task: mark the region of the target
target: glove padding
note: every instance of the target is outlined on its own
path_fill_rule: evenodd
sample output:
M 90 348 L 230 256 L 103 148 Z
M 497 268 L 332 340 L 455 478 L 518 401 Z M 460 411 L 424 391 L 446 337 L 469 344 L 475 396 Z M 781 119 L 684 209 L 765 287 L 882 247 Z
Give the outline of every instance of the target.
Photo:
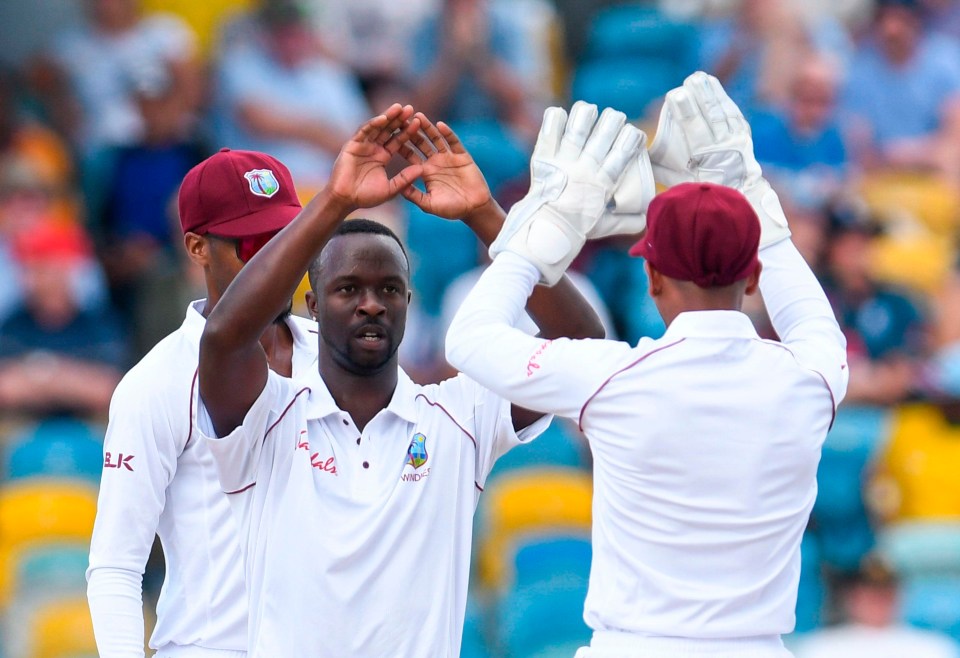
M 561 107 L 550 107 L 546 111 L 531 161 L 531 186 L 528 194 L 511 208 L 504 225 L 489 251 L 491 258 L 504 251 L 516 252 L 537 267 L 541 274 L 541 283 L 551 286 L 558 282 L 604 214 L 628 165 L 639 158 L 644 138 L 642 132 L 627 123 L 624 114 L 608 108 L 598 120 L 597 106 L 578 101 L 571 110 L 569 117 Z
M 709 182 L 734 188 L 743 193 L 761 219 L 761 248 L 790 237 L 788 224 L 777 195 L 763 176 L 754 154 L 750 128 L 742 113 L 726 93 L 717 79 L 699 70 L 687 78 L 681 86 L 668 92 L 660 116 L 656 135 L 649 151 L 655 181 L 667 187 L 686 182 Z
M 596 239 L 616 235 L 641 233 L 646 227 L 646 211 L 656 192 L 656 188 L 649 155 L 646 147 L 647 135 L 640 130 L 641 140 L 637 156 L 630 161 L 619 183 L 614 190 L 612 198 L 599 222 L 587 235 L 587 239 Z

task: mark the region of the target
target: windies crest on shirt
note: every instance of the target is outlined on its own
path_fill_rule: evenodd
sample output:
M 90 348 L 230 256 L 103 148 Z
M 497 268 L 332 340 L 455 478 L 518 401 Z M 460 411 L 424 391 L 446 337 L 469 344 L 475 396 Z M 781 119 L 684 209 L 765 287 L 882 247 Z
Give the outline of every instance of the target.
M 425 445 L 426 436 L 421 433 L 416 433 L 412 438 L 407 454 L 406 465 L 411 465 L 414 469 L 418 469 L 428 461 L 428 454 Z
M 279 182 L 272 171 L 268 169 L 255 169 L 244 173 L 244 177 L 248 182 L 250 190 L 254 195 L 269 198 L 276 194 L 280 187 Z

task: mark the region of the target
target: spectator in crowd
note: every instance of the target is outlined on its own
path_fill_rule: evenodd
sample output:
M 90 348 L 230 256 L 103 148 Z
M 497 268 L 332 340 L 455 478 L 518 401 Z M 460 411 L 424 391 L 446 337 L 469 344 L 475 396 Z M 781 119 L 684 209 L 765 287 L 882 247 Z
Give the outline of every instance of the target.
M 939 172 L 954 182 L 960 182 L 960 48 L 955 41 L 930 32 L 923 23 L 923 10 L 918 0 L 878 0 L 870 33 L 853 59 L 842 102 L 852 153 L 863 168 L 890 168 Z
M 758 160 L 772 185 L 788 194 L 794 206 L 809 208 L 823 207 L 832 197 L 839 195 L 848 181 L 848 160 L 838 121 L 836 100 L 839 83 L 837 68 L 829 58 L 821 55 L 813 55 L 799 64 L 793 75 L 785 107 L 756 115 L 752 121 L 753 136 Z
M 410 77 L 415 80 L 412 103 L 429 116 L 442 116 L 451 123 L 485 121 L 494 118 L 521 136 L 532 139 L 539 127 L 538 118 L 531 105 L 531 100 L 519 72 L 523 67 L 524 47 L 519 29 L 498 12 L 492 12 L 489 0 L 443 0 L 441 11 L 424 24 L 413 40 Z
M 793 649 L 797 658 L 903 658 L 908 656 L 920 658 L 958 658 L 960 652 L 950 638 L 934 631 L 913 628 L 897 619 L 898 578 L 890 568 L 873 554 L 864 559 L 862 567 L 842 593 L 843 622 L 837 626 L 816 631 L 800 641 Z
M 57 35 L 33 68 L 33 81 L 45 104 L 49 117 L 62 133 L 70 137 L 80 157 L 83 189 L 92 221 L 99 221 L 104 201 L 102 191 L 106 188 L 114 170 L 115 148 L 150 143 L 168 143 L 189 134 L 201 99 L 199 71 L 195 56 L 195 36 L 186 24 L 172 15 L 143 15 L 138 0 L 84 0 L 87 21 Z
M 926 23 L 932 31 L 954 39 L 960 39 L 960 0 L 920 0 L 926 11 Z
M 344 65 L 324 55 L 317 35 L 304 8 L 294 0 L 262 0 L 252 16 L 250 38 L 242 41 L 235 39 L 222 54 L 218 67 L 218 145 L 270 153 L 287 164 L 298 185 L 301 197 L 309 197 L 325 183 L 340 147 L 370 113 L 357 77 Z
M 90 241 L 78 225 L 46 222 L 18 234 L 12 249 L 22 268 L 25 298 L 0 327 L 0 408 L 7 412 L 35 414 L 71 413 L 100 416 L 106 413 L 111 395 L 128 363 L 127 344 L 116 318 L 109 313 L 94 313 L 79 307 L 70 286 L 63 284 L 74 275 L 75 268 L 92 257 Z
M 839 23 L 829 15 L 821 14 L 806 18 L 790 0 L 740 0 L 732 15 L 705 23 L 702 29 L 700 52 L 700 67 L 716 75 L 736 103 L 750 116 L 757 107 L 785 105 L 790 94 L 791 72 L 814 52 L 828 53 L 842 59 L 849 40 Z
M 839 323 L 847 338 L 850 381 L 846 399 L 848 403 L 893 404 L 904 400 L 914 388 L 925 347 L 926 317 L 919 305 L 904 292 L 875 280 L 871 270 L 871 255 L 875 240 L 882 232 L 882 227 L 876 219 L 853 203 L 839 203 L 829 210 L 825 258 L 821 278 Z

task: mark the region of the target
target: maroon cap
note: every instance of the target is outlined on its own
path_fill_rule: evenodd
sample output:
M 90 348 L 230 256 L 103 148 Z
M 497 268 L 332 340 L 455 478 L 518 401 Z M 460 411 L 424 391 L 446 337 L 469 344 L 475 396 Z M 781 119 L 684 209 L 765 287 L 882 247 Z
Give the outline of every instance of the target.
M 760 237 L 760 224 L 758 216 L 744 196 L 732 188 L 709 183 L 682 183 L 654 197 L 648 208 L 646 233 L 630 250 L 630 255 L 645 257 L 653 268 L 670 278 L 693 282 L 703 288 L 727 286 L 752 274 L 759 265 L 758 248 Z
M 287 167 L 271 156 L 264 153 L 223 148 L 218 152 L 195 166 L 186 174 L 180 188 L 178 204 L 182 230 L 201 234 L 210 233 L 226 237 L 246 237 L 281 230 L 300 212 L 302 207 L 296 193 L 291 175 Z

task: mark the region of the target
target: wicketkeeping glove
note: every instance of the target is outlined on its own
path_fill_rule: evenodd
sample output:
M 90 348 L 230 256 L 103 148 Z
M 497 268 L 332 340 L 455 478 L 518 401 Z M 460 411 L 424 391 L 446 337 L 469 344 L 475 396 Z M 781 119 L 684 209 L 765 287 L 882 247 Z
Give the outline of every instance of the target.
M 541 283 L 551 286 L 558 282 L 606 211 L 616 188 L 628 166 L 639 157 L 644 138 L 642 132 L 627 123 L 622 113 L 607 108 L 599 120 L 597 106 L 577 101 L 568 116 L 561 107 L 547 108 L 531 161 L 531 186 L 527 195 L 512 207 L 500 233 L 489 249 L 491 258 L 504 251 L 517 253 L 536 266 L 541 274 Z
M 660 116 L 656 135 L 649 151 L 654 177 L 657 182 L 668 187 L 684 182 L 709 182 L 735 188 L 748 199 L 761 221 L 761 248 L 790 237 L 790 231 L 778 197 L 764 177 L 754 154 L 750 128 L 742 113 L 726 93 L 717 79 L 699 70 L 687 78 L 681 86 L 668 92 Z

